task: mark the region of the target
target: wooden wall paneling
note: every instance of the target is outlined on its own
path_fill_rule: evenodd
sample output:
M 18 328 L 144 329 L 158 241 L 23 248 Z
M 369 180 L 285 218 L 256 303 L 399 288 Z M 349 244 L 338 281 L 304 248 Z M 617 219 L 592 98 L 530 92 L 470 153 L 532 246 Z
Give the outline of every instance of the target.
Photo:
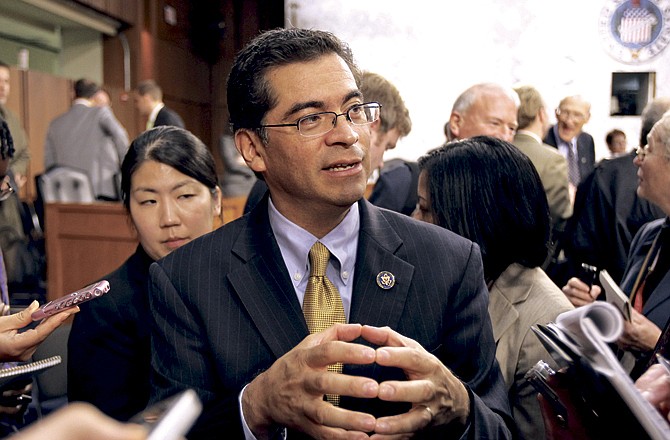
M 111 108 L 116 117 L 124 127 L 128 133 L 129 141 L 132 141 L 140 132 L 137 126 L 137 122 L 140 116 L 135 106 L 132 92 L 127 94 L 122 86 L 109 86 L 105 85 L 105 89 L 109 92 L 111 100 Z
M 136 237 L 130 226 L 126 212 L 121 204 L 110 203 L 77 204 L 61 203 L 46 204 L 45 213 L 45 231 L 47 262 L 47 299 L 52 300 L 58 298 L 102 277 L 119 267 L 134 251 L 138 242 Z
M 163 90 L 164 100 L 168 106 L 174 108 L 183 118 L 187 128 L 195 134 L 206 144 L 211 146 L 213 141 L 213 135 L 211 131 L 211 102 L 210 69 L 209 65 L 183 48 L 169 41 L 156 39 L 156 69 L 154 78 Z
M 24 72 L 12 66 L 9 67 L 10 74 L 10 92 L 5 106 L 18 115 L 24 123 L 24 100 L 23 96 L 24 88 L 23 84 L 24 82 L 23 74 Z
M 26 107 L 24 123 L 27 129 L 27 133 L 30 140 L 31 159 L 30 174 L 28 178 L 28 195 L 30 199 L 35 197 L 34 177 L 44 171 L 44 145 L 49 123 L 56 117 L 69 109 L 72 99 L 72 80 L 37 71 L 26 71 L 25 92 L 26 99 L 24 103 Z
M 137 17 L 136 12 L 132 6 L 136 5 L 137 1 L 133 0 L 75 0 L 78 2 L 88 6 L 114 18 L 121 20 L 129 24 L 135 24 Z
M 17 68 L 10 66 L 10 92 L 6 103 L 6 107 L 17 115 L 21 121 L 21 122 L 27 134 L 26 128 L 25 99 L 24 97 L 25 89 L 24 85 L 25 79 L 24 71 L 18 70 Z M 23 198 L 27 198 L 29 193 L 27 187 L 24 187 L 21 192 L 20 197 Z M 31 150 L 30 139 L 28 139 L 28 149 Z M 28 176 L 30 173 L 30 163 L 28 169 Z
M 134 0 L 130 1 L 126 0 L 105 0 L 105 10 L 111 15 L 118 18 L 131 25 L 138 23 L 138 1 Z
M 100 11 L 105 12 L 106 8 L 105 0 L 78 0 L 79 3 L 82 3 Z
M 191 8 L 188 0 L 158 0 L 157 3 L 156 15 L 154 17 L 156 28 L 156 32 L 155 37 L 159 39 L 172 42 L 187 50 L 188 45 L 190 26 L 190 12 Z M 165 18 L 166 7 L 175 12 L 176 23 L 172 24 L 167 22 Z
M 210 68 L 208 64 L 185 49 L 171 42 L 157 39 L 156 46 L 155 70 L 153 79 L 161 86 L 165 98 L 170 98 L 207 104 L 211 103 L 210 76 Z
M 244 207 L 246 203 L 247 196 L 238 196 L 240 197 L 226 198 L 222 198 L 222 206 L 223 222 L 224 224 L 232 221 L 242 216 L 244 212 Z

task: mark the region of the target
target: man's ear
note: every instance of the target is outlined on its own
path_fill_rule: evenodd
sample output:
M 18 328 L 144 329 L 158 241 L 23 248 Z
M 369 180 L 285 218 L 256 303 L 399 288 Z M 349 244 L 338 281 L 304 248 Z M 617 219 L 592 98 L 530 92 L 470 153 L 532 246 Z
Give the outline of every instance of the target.
M 213 210 L 213 215 L 216 217 L 221 217 L 222 213 L 222 193 L 220 187 L 217 185 L 215 189 L 215 192 L 213 196 L 214 201 L 212 206 Z
M 449 123 L 449 127 L 452 135 L 454 139 L 460 139 L 460 126 L 463 122 L 463 118 L 461 114 L 457 111 L 453 111 L 450 116 Z
M 248 129 L 239 129 L 234 136 L 235 144 L 237 149 L 250 169 L 256 172 L 261 173 L 265 171 L 266 169 L 263 157 L 260 152 L 264 152 L 265 146 L 256 132 Z

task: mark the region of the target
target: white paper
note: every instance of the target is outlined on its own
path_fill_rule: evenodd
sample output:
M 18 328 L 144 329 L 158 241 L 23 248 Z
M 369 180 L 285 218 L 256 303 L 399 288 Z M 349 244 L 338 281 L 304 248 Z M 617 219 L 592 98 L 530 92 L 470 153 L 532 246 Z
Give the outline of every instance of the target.
M 616 341 L 623 331 L 623 316 L 616 307 L 606 302 L 599 301 L 561 314 L 556 318 L 555 327 L 569 335 L 578 345 L 577 351 L 582 353 L 596 371 L 606 377 L 628 406 L 651 438 L 655 440 L 665 440 L 670 439 L 670 425 L 662 416 L 640 393 L 610 348 L 607 344 Z M 574 346 L 570 341 L 566 342 Z

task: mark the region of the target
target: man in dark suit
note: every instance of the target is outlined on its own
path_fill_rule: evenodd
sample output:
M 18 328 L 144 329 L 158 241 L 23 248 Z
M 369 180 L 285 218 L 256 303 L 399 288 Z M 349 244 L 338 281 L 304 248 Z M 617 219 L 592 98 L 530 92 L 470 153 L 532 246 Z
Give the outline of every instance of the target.
M 555 112 L 557 124 L 551 127 L 544 138 L 544 142 L 558 149 L 568 162 L 568 177 L 574 194 L 580 182 L 595 168 L 595 150 L 593 138 L 590 134 L 582 131 L 584 125 L 590 118 L 590 104 L 580 96 L 576 95 L 563 98 Z
M 182 118 L 173 110 L 165 106 L 163 102 L 163 97 L 162 90 L 154 80 L 146 80 L 139 83 L 136 90 L 135 99 L 136 106 L 142 116 L 147 117 L 146 130 L 158 126 L 170 125 L 185 128 Z
M 300 29 L 278 29 L 261 34 L 237 55 L 228 82 L 228 104 L 236 144 L 247 164 L 267 182 L 270 192 L 251 213 L 171 253 L 151 267 L 150 300 L 154 322 L 152 333 L 153 402 L 185 388 L 194 388 L 205 402 L 205 410 L 189 438 L 235 437 L 276 437 L 289 430 L 289 437 L 368 438 L 369 433 L 393 434 L 412 433 L 430 438 L 510 438 L 508 403 L 495 353 L 480 254 L 476 245 L 447 231 L 374 206 L 363 199 L 370 168 L 370 124 L 379 119 L 379 103 L 364 102 L 359 87 L 360 74 L 346 45 L 328 32 Z M 329 293 L 317 310 L 341 323 L 317 331 L 311 311 L 317 282 Z M 315 273 L 314 248 L 325 248 L 326 274 Z
M 593 171 L 581 184 L 577 193 L 574 206 L 574 213 L 567 224 L 564 248 L 567 259 L 567 271 L 569 276 L 575 276 L 581 263 L 587 263 L 602 269 L 606 269 L 616 282 L 620 282 L 627 264 L 631 243 L 638 230 L 646 223 L 665 216 L 660 208 L 637 194 L 638 180 L 637 176 L 638 170 L 634 163 L 635 152 L 631 151 L 622 156 L 600 161 Z M 647 136 L 656 122 L 670 109 L 670 97 L 653 99 L 642 112 L 639 144 L 642 148 L 647 145 Z

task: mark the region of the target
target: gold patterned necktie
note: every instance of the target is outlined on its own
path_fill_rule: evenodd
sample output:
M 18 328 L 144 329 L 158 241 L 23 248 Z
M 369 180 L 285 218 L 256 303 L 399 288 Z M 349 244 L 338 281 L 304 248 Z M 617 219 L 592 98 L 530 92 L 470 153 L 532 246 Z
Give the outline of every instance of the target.
M 309 251 L 310 269 L 310 274 L 303 302 L 303 311 L 310 334 L 319 333 L 337 323 L 346 323 L 341 297 L 337 289 L 326 275 L 326 270 L 330 257 L 330 252 L 323 244 L 317 241 Z M 339 405 L 339 395 L 326 394 L 326 399 L 335 406 Z M 341 373 L 343 367 L 341 363 L 327 366 L 329 371 Z

